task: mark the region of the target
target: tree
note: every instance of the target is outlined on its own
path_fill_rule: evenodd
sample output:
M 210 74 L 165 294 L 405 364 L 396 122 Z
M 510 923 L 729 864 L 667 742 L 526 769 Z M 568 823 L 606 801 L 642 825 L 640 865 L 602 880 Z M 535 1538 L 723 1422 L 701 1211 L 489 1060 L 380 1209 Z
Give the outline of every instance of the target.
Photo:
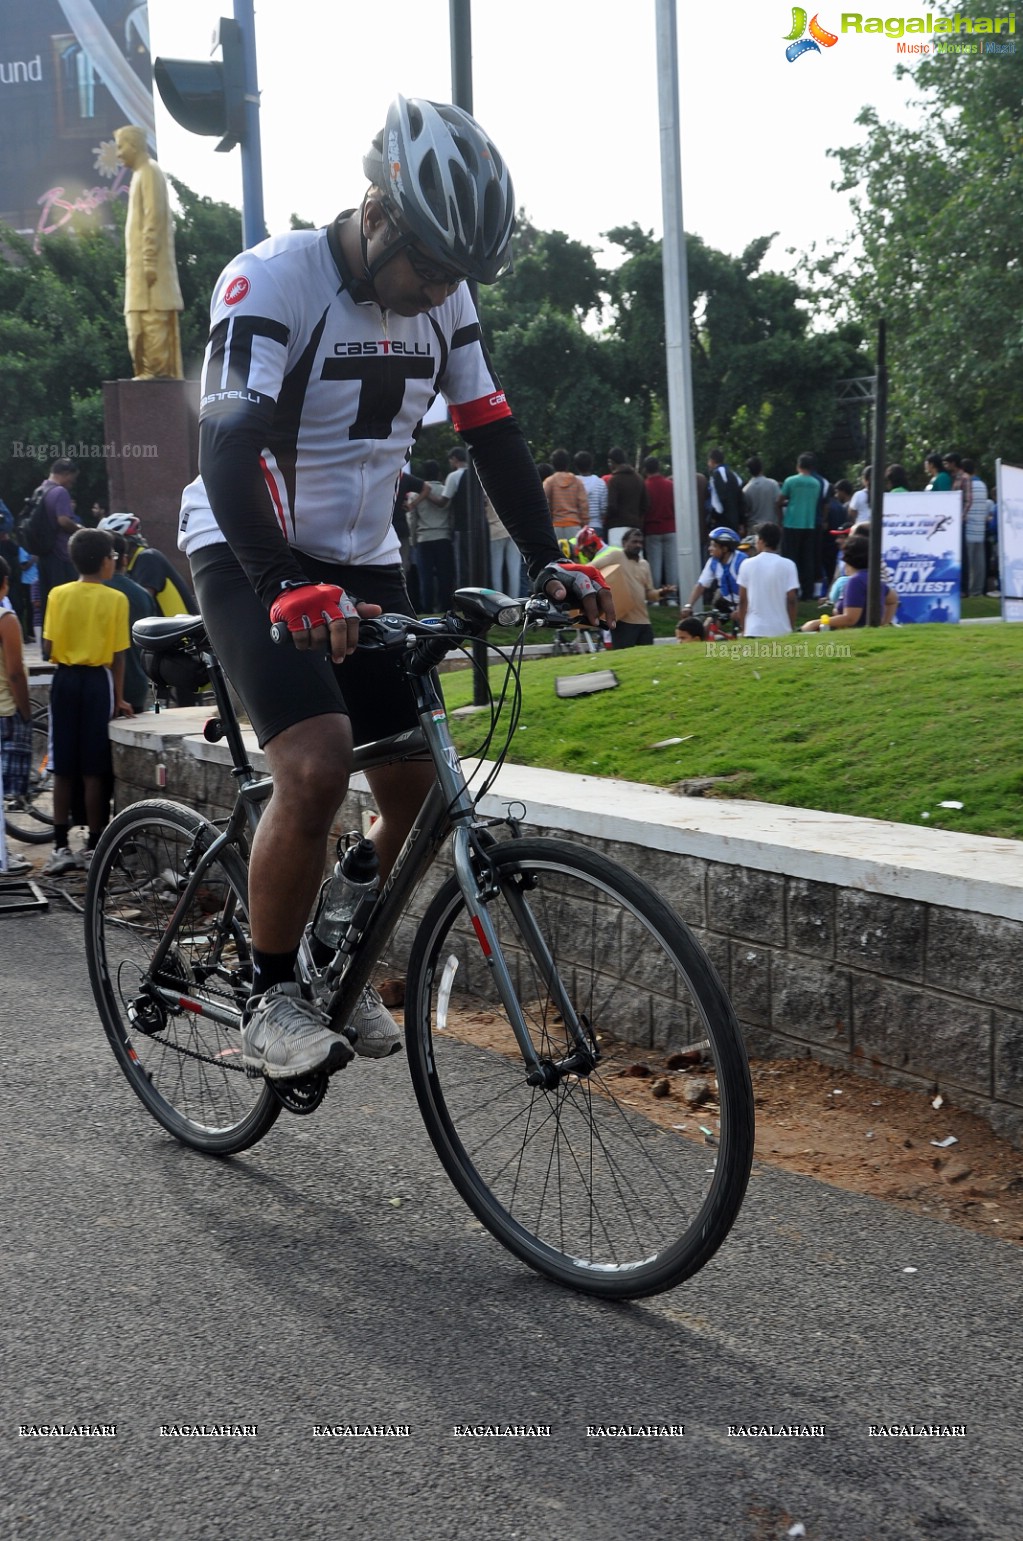
M 40 252 L 10 230 L 0 231 L 0 348 L 5 364 L 0 376 L 0 419 L 2 438 L 0 457 L 0 490 L 14 511 L 41 480 L 61 445 L 103 445 L 102 380 L 124 375 L 127 356 L 123 321 L 123 258 L 109 234 L 84 220 L 42 242 Z M 80 508 L 87 510 L 96 496 L 105 497 L 105 470 L 101 454 L 81 458 L 81 473 L 75 494 Z
M 41 239 L 38 250 L 11 230 L 0 228 L 0 346 L 5 366 L 0 375 L 0 491 L 15 510 L 41 479 L 60 444 L 77 447 L 80 474 L 75 493 L 79 509 L 87 512 L 94 500 L 106 501 L 105 438 L 102 382 L 128 376 L 130 369 L 123 315 L 124 276 L 123 211 L 114 206 L 117 222 L 111 231 L 79 215 L 57 234 Z M 209 299 L 220 271 L 242 247 L 241 216 L 235 208 L 200 196 L 171 178 L 182 211 L 175 216 L 177 261 L 184 305 L 180 324 L 186 375 L 196 376 L 208 333 Z
M 241 211 L 228 204 L 197 195 L 177 179 L 169 177 L 182 211 L 175 216 L 175 240 L 178 269 L 184 307 L 181 316 L 181 343 L 186 378 L 198 375 L 209 331 L 209 306 L 216 282 L 224 268 L 243 248 Z
M 691 360 L 697 459 L 716 441 L 737 461 L 756 451 L 770 471 L 788 474 L 801 449 L 824 449 L 836 422 L 835 386 L 837 379 L 866 371 L 857 326 L 847 323 L 826 333 L 810 329 L 811 315 L 799 285 L 787 276 L 762 270 L 773 236 L 758 237 L 737 259 L 710 247 L 695 235 L 687 236 Z M 644 431 L 649 438 L 655 423 L 665 423 L 667 394 L 661 242 L 635 225 L 613 229 L 606 236 L 626 251 L 625 261 L 610 276 L 613 328 L 623 354 L 617 376 L 633 398 L 644 403 Z M 669 447 L 650 438 L 648 447 L 662 452 Z
M 913 468 L 928 450 L 955 447 L 978 458 L 990 472 L 995 458 L 1023 459 L 1023 413 L 1020 406 L 1019 380 L 1023 355 L 1023 275 L 1019 211 L 1023 197 L 1023 116 L 1018 57 L 992 54 L 983 58 L 934 55 L 922 60 L 913 73 L 919 93 L 920 122 L 910 127 L 882 122 L 871 107 L 857 119 L 868 130 L 863 144 L 831 150 L 841 166 L 840 190 L 854 193 L 855 235 L 816 264 L 815 279 L 834 315 L 850 317 L 871 333 L 881 313 L 887 318 L 890 455 Z M 960 0 L 959 13 L 972 17 L 984 12 L 978 0 Z

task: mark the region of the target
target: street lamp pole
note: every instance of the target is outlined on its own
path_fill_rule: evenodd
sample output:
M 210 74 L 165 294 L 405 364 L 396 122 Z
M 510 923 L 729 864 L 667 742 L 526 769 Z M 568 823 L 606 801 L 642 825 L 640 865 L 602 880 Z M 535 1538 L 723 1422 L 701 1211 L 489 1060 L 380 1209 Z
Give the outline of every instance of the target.
M 686 249 L 682 207 L 678 88 L 676 0 L 656 0 L 656 29 L 662 195 L 664 233 L 662 249 L 669 431 L 671 444 L 680 595 L 690 593 L 702 567 L 702 525 L 696 490 L 695 436 L 690 351 L 690 313 Z
M 466 576 L 472 584 L 486 588 L 490 582 L 489 534 L 484 513 L 482 488 L 474 469 L 471 448 L 463 476 L 466 483 L 466 528 L 458 542 L 461 571 L 458 579 L 464 583 Z M 473 110 L 471 21 L 471 0 L 449 0 L 452 95 L 453 104 L 471 114 Z M 485 640 L 473 643 L 474 669 L 473 701 L 475 705 L 487 705 L 489 698 L 487 675 L 488 655 Z M 478 285 L 470 279 L 468 285 L 474 306 L 478 307 Z

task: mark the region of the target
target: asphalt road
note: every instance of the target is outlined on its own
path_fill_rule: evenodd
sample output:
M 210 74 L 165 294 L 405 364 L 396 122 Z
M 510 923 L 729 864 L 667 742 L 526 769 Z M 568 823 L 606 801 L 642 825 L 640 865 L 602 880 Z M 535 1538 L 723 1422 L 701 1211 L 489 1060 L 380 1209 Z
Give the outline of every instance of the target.
M 615 1308 L 569 1294 L 531 1274 L 482 1232 L 444 1177 L 419 1121 L 403 1061 L 352 1066 L 312 1119 L 283 1116 L 264 1143 L 222 1164 L 181 1148 L 146 1115 L 117 1068 L 91 1004 L 79 917 L 59 905 L 46 914 L 0 917 L 4 1235 L 0 1527 L 18 1541 L 144 1541 L 183 1537 L 553 1538 L 766 1541 L 802 1533 L 812 1541 L 1018 1541 L 1023 1534 L 1020 1250 L 800 1178 L 758 1168 L 733 1237 L 697 1279 L 656 1300 Z M 657 1438 L 587 1438 L 587 1425 L 684 1425 L 684 1436 Z M 23 1437 L 20 1426 L 115 1423 L 114 1438 Z M 405 1438 L 314 1438 L 313 1425 L 408 1425 Z M 200 1439 L 160 1435 L 161 1425 L 257 1425 L 255 1437 Z M 872 1424 L 966 1425 L 962 1437 L 871 1437 Z M 457 1425 L 550 1425 L 547 1438 L 458 1437 Z M 737 1436 L 729 1426 L 825 1425 L 825 1437 Z

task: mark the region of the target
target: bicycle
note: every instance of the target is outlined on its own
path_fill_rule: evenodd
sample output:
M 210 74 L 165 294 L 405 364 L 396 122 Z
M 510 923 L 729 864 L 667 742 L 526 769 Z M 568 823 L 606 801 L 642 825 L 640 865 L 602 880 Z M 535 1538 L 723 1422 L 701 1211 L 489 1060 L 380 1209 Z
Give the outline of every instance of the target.
M 3 804 L 4 825 L 7 835 L 19 841 L 32 844 L 45 844 L 53 840 L 52 786 L 48 772 L 49 756 L 49 720 L 47 704 L 33 700 L 31 724 L 31 757 L 28 789 L 24 795 L 4 793 Z
M 360 625 L 360 644 L 388 651 L 415 695 L 420 727 L 356 749 L 355 770 L 396 763 L 429 751 L 438 776 L 361 933 L 344 936 L 335 957 L 318 969 L 306 931 L 299 964 L 302 979 L 340 1031 L 428 869 L 449 839 L 453 869 L 417 923 L 408 958 L 404 1025 L 406 1052 L 419 1109 L 447 1175 L 480 1222 L 527 1265 L 569 1287 L 610 1298 L 635 1298 L 673 1287 L 702 1267 L 726 1238 L 741 1205 L 753 1156 L 753 1101 L 748 1065 L 736 1019 L 720 981 L 691 931 L 647 884 L 609 859 L 561 838 L 523 837 L 516 818 L 484 819 L 476 809 L 507 753 L 507 743 L 478 790 L 471 789 L 450 734 L 432 666 L 497 624 L 523 627 L 504 680 L 514 679 L 509 740 L 521 694 L 517 665 L 527 628 L 565 623 L 547 600 L 514 601 L 488 590 L 460 590 L 440 623 L 386 614 Z M 233 811 L 218 826 L 184 805 L 149 799 L 120 812 L 104 832 L 91 862 L 85 904 L 89 975 L 108 1039 L 133 1089 L 159 1123 L 186 1144 L 214 1155 L 238 1153 L 265 1136 L 282 1111 L 312 1113 L 328 1088 L 322 1073 L 284 1084 L 245 1071 L 240 1058 L 240 1021 L 252 979 L 246 907 L 246 848 L 271 784 L 252 771 L 221 669 L 197 616 L 140 621 L 134 630 L 156 674 L 167 663 L 208 673 L 219 710 L 205 736 L 227 741 L 239 787 Z M 668 1130 L 632 1110 L 606 1059 L 615 1039 L 650 1040 L 704 1045 L 718 1079 L 720 1132 Z

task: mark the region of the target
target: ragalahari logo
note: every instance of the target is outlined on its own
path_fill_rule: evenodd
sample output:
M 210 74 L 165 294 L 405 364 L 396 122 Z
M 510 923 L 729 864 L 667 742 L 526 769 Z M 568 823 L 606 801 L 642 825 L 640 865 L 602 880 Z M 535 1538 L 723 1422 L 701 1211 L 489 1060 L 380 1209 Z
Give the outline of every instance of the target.
M 838 37 L 824 29 L 820 24 L 816 14 L 807 25 L 807 11 L 801 7 L 792 7 L 792 29 L 785 39 L 789 44 L 785 51 L 788 61 L 793 62 L 803 55 L 811 51 L 819 53 L 822 48 L 831 48 L 837 43 Z

